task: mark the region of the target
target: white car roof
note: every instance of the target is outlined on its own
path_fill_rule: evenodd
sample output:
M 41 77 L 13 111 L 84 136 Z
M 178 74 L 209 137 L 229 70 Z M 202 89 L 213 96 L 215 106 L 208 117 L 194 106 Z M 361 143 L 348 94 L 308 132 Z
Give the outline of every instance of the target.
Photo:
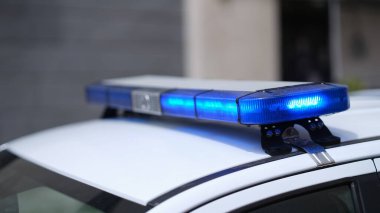
M 157 117 L 132 117 L 116 119 L 98 119 L 51 129 L 18 139 L 3 146 L 7 150 L 25 159 L 58 173 L 80 181 L 134 202 L 144 205 L 156 198 L 168 192 L 192 181 L 223 170 L 243 164 L 269 158 L 261 149 L 259 130 L 254 127 L 248 128 L 244 126 L 209 123 L 182 119 L 161 119 Z M 380 108 L 364 108 L 354 101 L 352 104 L 353 108 L 348 111 L 328 116 L 321 116 L 334 135 L 341 137 L 342 141 L 348 141 L 379 136 L 379 126 Z M 271 171 L 267 171 L 264 175 L 271 176 Z

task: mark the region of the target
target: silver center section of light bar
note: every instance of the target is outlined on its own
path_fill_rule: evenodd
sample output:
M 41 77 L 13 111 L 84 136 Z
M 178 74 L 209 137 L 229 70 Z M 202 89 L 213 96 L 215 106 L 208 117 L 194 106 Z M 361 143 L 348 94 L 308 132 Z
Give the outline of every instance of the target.
M 132 109 L 134 112 L 150 114 L 156 115 L 160 115 L 162 114 L 161 110 L 160 101 L 160 93 L 163 91 L 143 90 L 133 90 L 132 93 Z

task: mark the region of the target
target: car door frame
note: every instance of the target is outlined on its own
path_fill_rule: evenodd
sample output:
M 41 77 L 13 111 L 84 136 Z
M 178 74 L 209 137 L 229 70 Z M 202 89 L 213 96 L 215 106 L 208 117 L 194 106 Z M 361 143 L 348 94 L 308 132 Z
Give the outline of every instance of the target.
M 244 189 L 234 193 L 225 196 L 207 203 L 193 210 L 193 212 L 221 212 L 238 211 L 250 208 L 256 208 L 263 205 L 296 195 L 299 195 L 306 192 L 311 192 L 320 189 L 346 183 L 354 183 L 358 177 L 370 176 L 370 178 L 374 178 L 378 181 L 376 170 L 373 160 L 367 159 L 368 160 L 363 160 L 334 166 L 294 175 L 271 181 Z M 364 209 L 364 207 L 357 203 L 358 209 Z M 358 183 L 352 185 L 352 187 L 357 187 Z M 355 188 L 353 190 L 360 191 L 360 188 Z

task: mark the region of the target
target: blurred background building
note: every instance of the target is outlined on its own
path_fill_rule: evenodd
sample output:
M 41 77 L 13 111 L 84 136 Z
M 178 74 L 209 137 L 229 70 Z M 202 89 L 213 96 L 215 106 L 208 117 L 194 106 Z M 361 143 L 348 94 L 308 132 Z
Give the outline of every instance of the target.
M 85 85 L 102 79 L 135 75 L 150 74 L 183 75 L 182 38 L 182 2 L 175 0 L 112 0 L 104 1 L 82 0 L 1 0 L 0 5 L 0 116 L 0 143 L 39 130 L 72 122 L 99 117 L 101 109 L 85 104 L 84 89 Z
M 271 80 L 304 81 L 330 81 L 348 83 L 354 88 L 371 88 L 380 87 L 380 72 L 378 72 L 380 65 L 380 1 L 374 0 L 213 0 L 185 0 L 184 12 L 185 44 L 185 56 L 186 74 L 191 76 L 200 77 Z
M 380 88 L 380 1 L 376 0 L 114 0 L 105 1 L 78 0 L 33 0 L 2 0 L 0 6 L 0 143 L 39 130 L 59 125 L 98 117 L 102 109 L 85 104 L 83 89 L 86 84 L 102 79 L 147 74 L 171 75 L 210 78 L 304 81 L 328 81 L 346 83 L 353 89 Z

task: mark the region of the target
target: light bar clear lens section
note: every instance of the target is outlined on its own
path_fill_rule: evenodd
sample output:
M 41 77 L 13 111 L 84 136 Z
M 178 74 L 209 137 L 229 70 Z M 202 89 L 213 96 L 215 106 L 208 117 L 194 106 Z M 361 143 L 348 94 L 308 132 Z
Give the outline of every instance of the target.
M 185 90 L 182 89 L 178 90 L 172 90 L 161 94 L 161 102 L 162 114 L 167 115 L 179 117 L 196 118 L 195 101 L 195 97 L 200 94 L 201 94 L 208 91 L 206 90 Z
M 235 122 L 235 123 L 239 122 L 239 111 L 237 102 L 238 98 L 249 93 L 247 92 L 223 91 L 210 91 L 197 96 L 196 97 L 196 104 L 197 118 L 201 119 L 221 121 L 228 122 Z
M 251 94 L 242 98 L 239 100 L 241 123 L 246 124 L 266 124 L 283 122 L 334 113 L 343 111 L 349 108 L 349 102 L 347 94 L 347 88 L 343 86 L 328 84 L 310 84 L 294 87 L 288 87 L 257 92 Z
M 163 90 L 159 90 L 149 89 L 150 90 L 144 89 L 137 89 L 132 91 L 132 109 L 134 112 L 150 114 L 156 115 L 160 115 L 162 114 L 161 110 L 160 101 L 160 95 L 162 91 Z

